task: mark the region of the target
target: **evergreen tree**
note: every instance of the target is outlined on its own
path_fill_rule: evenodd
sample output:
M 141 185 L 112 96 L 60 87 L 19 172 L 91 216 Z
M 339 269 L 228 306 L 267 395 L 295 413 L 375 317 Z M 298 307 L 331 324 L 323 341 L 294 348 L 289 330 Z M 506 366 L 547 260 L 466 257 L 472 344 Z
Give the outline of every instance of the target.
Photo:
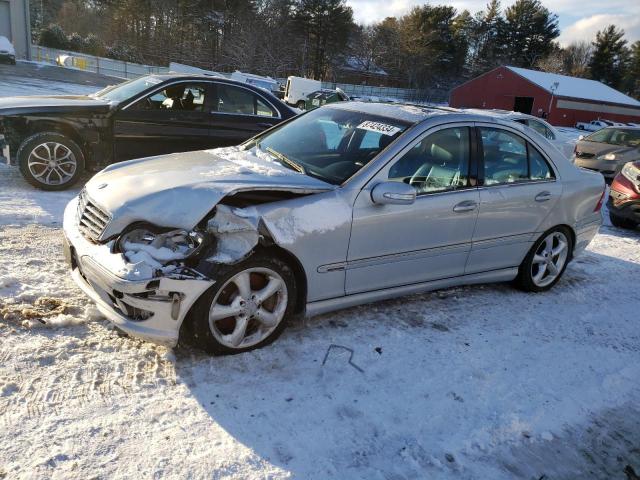
M 484 12 L 478 12 L 474 19 L 474 28 L 471 34 L 470 43 L 469 68 L 472 76 L 483 73 L 501 64 L 504 51 L 504 43 L 503 45 L 505 23 L 503 19 L 499 0 L 491 0 Z
M 637 99 L 640 99 L 640 41 L 636 41 L 630 48 L 630 57 L 626 73 L 625 86 L 625 90 L 632 96 Z
M 506 9 L 503 42 L 507 47 L 508 54 L 507 59 L 512 65 L 529 68 L 535 65 L 537 61 L 549 54 L 553 48 L 553 42 L 559 35 L 557 15 L 553 14 L 537 0 L 517 0 L 514 4 Z
M 610 25 L 603 30 L 598 32 L 596 36 L 596 40 L 593 44 L 594 50 L 590 65 L 591 77 L 615 88 L 620 88 L 624 77 L 628 59 L 628 51 L 626 47 L 627 42 L 624 39 L 624 31 L 618 28 L 614 25 Z
M 303 61 L 303 69 L 314 78 L 321 79 L 326 75 L 330 65 L 330 60 L 343 53 L 346 49 L 348 41 L 353 25 L 353 10 L 347 6 L 345 0 L 299 0 L 294 19 L 302 35 L 304 56 Z

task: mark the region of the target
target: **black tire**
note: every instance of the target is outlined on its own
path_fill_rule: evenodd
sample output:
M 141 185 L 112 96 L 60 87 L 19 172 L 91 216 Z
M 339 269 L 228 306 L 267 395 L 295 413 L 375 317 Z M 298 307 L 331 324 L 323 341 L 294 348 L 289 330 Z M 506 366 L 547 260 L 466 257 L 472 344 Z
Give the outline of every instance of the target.
M 21 143 L 16 154 L 19 169 L 25 180 L 35 187 L 43 190 L 54 191 L 64 190 L 75 184 L 84 171 L 85 167 L 85 157 L 83 152 L 76 142 L 65 135 L 57 132 L 41 132 L 30 136 Z M 67 180 L 62 183 L 54 184 L 48 183 L 38 180 L 30 170 L 28 164 L 29 156 L 38 146 L 48 142 L 53 142 L 61 144 L 72 152 L 76 162 L 76 169 L 72 176 Z
M 528 292 L 542 292 L 550 290 L 562 277 L 572 257 L 573 249 L 573 241 L 571 233 L 566 227 L 555 227 L 545 232 L 533 245 L 520 266 L 518 275 L 515 281 L 516 286 L 521 289 Z M 532 266 L 534 257 L 539 248 L 546 238 L 555 232 L 560 232 L 564 234 L 568 243 L 568 247 L 567 257 L 565 262 L 556 278 L 549 284 L 545 286 L 539 286 L 535 284 L 532 275 Z
M 180 342 L 197 348 L 214 355 L 228 355 L 241 353 L 266 346 L 276 340 L 285 328 L 288 321 L 294 313 L 296 307 L 297 289 L 294 273 L 287 263 L 275 256 L 270 255 L 266 252 L 256 253 L 243 261 L 233 265 L 221 266 L 215 273 L 216 283 L 199 298 L 193 306 L 184 321 L 180 333 Z M 226 282 L 240 272 L 250 268 L 269 268 L 280 275 L 284 281 L 287 289 L 287 305 L 283 318 L 274 330 L 265 338 L 257 344 L 244 348 L 231 348 L 219 342 L 215 337 L 209 325 L 209 312 L 213 301 Z
M 628 229 L 633 230 L 638 226 L 638 223 L 628 219 L 620 217 L 609 211 L 609 217 L 612 224 L 616 227 L 624 229 Z

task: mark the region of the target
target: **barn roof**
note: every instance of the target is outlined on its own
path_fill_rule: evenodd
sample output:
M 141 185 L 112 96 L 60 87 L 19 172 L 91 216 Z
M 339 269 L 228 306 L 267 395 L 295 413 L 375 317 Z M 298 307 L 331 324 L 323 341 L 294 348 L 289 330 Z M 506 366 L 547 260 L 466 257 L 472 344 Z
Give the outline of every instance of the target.
M 517 67 L 507 66 L 506 68 L 519 75 L 543 89 L 551 93 L 552 85 L 558 81 L 558 86 L 554 93 L 554 96 L 575 98 L 587 100 L 619 104 L 640 107 L 640 101 L 634 99 L 598 81 L 545 72 L 526 69 Z

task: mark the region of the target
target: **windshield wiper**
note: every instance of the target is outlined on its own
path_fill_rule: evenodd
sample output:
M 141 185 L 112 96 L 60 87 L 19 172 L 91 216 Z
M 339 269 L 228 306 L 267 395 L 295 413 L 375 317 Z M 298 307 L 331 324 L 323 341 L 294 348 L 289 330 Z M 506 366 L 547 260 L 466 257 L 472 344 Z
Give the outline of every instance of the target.
M 287 157 L 283 154 L 274 150 L 270 147 L 267 147 L 265 150 L 277 159 L 282 163 L 291 168 L 299 172 L 299 173 L 306 174 L 306 169 L 301 165 L 295 162 Z M 260 146 L 258 143 L 258 147 Z

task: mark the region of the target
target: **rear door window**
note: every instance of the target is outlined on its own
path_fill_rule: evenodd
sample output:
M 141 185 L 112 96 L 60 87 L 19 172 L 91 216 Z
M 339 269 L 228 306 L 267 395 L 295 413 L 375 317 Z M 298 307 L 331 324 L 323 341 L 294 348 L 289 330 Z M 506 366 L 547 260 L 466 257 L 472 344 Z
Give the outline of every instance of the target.
M 532 181 L 549 180 L 555 178 L 551 167 L 543 156 L 533 145 L 514 133 L 499 129 L 486 127 L 479 127 L 482 141 L 484 172 L 484 182 L 486 186 Z
M 233 85 L 218 83 L 216 87 L 215 111 L 221 113 L 247 115 L 269 117 L 274 117 L 278 115 L 262 98 L 248 89 L 239 87 Z

